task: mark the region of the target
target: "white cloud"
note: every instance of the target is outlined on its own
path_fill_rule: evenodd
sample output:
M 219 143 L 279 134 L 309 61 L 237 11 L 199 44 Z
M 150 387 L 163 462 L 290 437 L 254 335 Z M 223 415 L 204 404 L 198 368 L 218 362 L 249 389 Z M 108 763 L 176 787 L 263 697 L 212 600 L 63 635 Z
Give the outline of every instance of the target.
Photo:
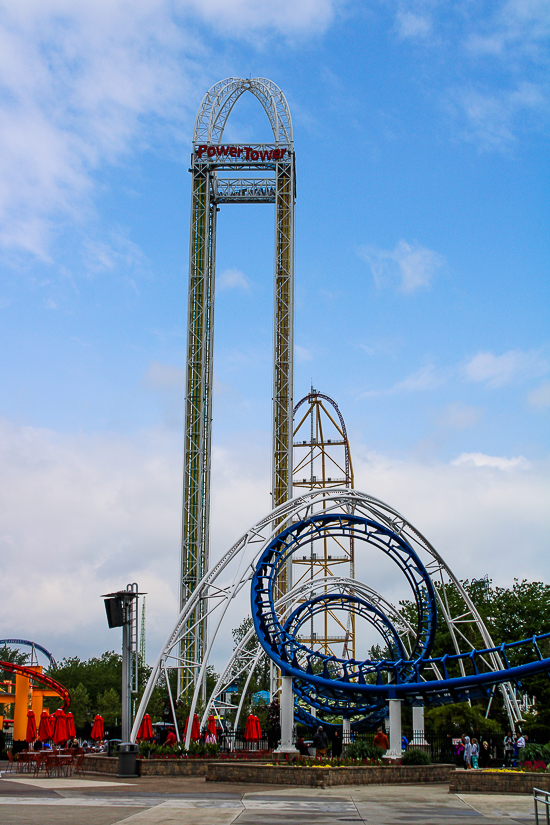
M 396 15 L 396 26 L 399 38 L 403 40 L 407 39 L 424 38 L 428 37 L 432 31 L 432 22 L 430 17 L 409 11 L 399 10 Z
M 495 468 L 501 470 L 509 470 L 515 468 L 526 468 L 530 466 L 528 460 L 523 456 L 509 458 L 498 456 L 492 456 L 477 452 L 473 453 L 463 453 L 451 462 L 455 466 L 470 465 L 476 467 L 480 467 Z
M 438 419 L 439 426 L 446 428 L 459 431 L 474 426 L 479 420 L 483 412 L 476 407 L 460 402 L 456 402 L 447 405 L 442 411 Z
M 429 286 L 437 270 L 443 266 L 445 259 L 440 254 L 414 242 L 410 244 L 403 239 L 396 244 L 395 250 L 385 250 L 372 246 L 368 246 L 360 248 L 360 255 L 369 265 L 375 282 L 378 287 L 397 286 L 403 293 L 411 293 L 420 288 Z
M 354 449 L 354 464 L 356 487 L 387 502 L 404 515 L 429 540 L 459 578 L 483 577 L 487 573 L 497 584 L 511 584 L 515 577 L 550 583 L 550 559 L 547 552 L 547 537 L 550 526 L 550 510 L 547 505 L 550 490 L 548 461 L 538 463 L 490 456 L 484 457 L 492 461 L 513 463 L 478 466 L 474 460 L 448 464 L 440 462 L 427 463 L 412 460 L 396 461 L 377 454 L 367 453 Z
M 250 289 L 250 284 L 243 272 L 236 268 L 225 269 L 219 276 L 216 277 L 217 287 L 222 290 L 235 289 L 239 289 L 247 291 Z
M 0 3 L 0 193 L 0 245 L 6 250 L 22 250 L 49 262 L 51 242 L 65 222 L 78 225 L 93 217 L 97 170 L 151 144 L 162 121 L 163 147 L 187 133 L 187 142 L 201 94 L 223 73 L 223 61 L 209 44 L 209 33 L 202 24 L 221 29 L 227 37 L 245 37 L 258 44 L 270 37 L 319 34 L 329 25 L 338 0 L 281 0 L 277 5 L 264 0 L 143 0 L 96 0 L 92 3 L 79 3 L 72 0 L 22 0 Z
M 528 398 L 529 404 L 536 409 L 544 409 L 550 407 L 550 382 L 544 382 L 541 386 L 529 393 Z
M 391 388 L 384 390 L 370 390 L 362 394 L 362 397 L 374 397 L 384 395 L 390 395 L 402 392 L 418 392 L 430 390 L 439 387 L 447 381 L 451 373 L 449 370 L 438 369 L 432 364 L 427 364 L 421 368 L 395 384 Z
M 480 352 L 463 365 L 461 369 L 463 376 L 468 380 L 485 383 L 491 387 L 500 387 L 510 383 L 541 376 L 548 372 L 549 366 L 548 360 L 544 357 L 540 351 L 532 350 L 527 351 L 511 350 L 501 355 L 496 355 L 491 352 Z
M 149 366 L 143 376 L 143 384 L 148 387 L 155 389 L 182 389 L 185 385 L 185 370 L 178 367 L 153 361 Z

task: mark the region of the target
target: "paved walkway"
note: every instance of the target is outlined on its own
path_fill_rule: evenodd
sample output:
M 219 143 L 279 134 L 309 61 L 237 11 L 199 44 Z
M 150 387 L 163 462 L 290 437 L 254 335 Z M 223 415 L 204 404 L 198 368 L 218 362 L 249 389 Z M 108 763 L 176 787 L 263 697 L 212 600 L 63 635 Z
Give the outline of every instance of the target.
M 334 825 L 340 823 L 375 823 L 379 825 L 404 825 L 416 823 L 430 825 L 504 825 L 508 823 L 534 824 L 533 797 L 514 795 L 449 794 L 446 785 L 402 786 L 360 786 L 331 788 L 327 790 L 266 785 L 261 786 L 208 783 L 199 778 L 149 777 L 132 780 L 105 779 L 98 777 L 51 779 L 4 773 L 0 775 L 0 822 L 4 825 L 114 825 L 119 822 L 128 825 L 262 825 Z

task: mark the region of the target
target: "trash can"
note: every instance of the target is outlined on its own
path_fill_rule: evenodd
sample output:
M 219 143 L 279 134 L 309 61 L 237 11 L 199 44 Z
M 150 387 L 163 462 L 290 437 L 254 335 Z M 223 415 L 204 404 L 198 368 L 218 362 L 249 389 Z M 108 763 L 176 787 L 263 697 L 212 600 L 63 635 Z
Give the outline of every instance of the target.
M 130 743 L 120 743 L 118 747 L 118 769 L 117 776 L 122 777 L 137 777 L 136 761 L 139 748 L 137 744 L 129 742 Z

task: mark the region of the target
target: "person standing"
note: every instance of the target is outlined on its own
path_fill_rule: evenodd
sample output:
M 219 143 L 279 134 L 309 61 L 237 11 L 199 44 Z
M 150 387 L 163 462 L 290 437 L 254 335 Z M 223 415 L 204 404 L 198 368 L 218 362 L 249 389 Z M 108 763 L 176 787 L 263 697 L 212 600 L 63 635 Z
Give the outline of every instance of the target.
M 505 763 L 503 767 L 510 768 L 512 763 L 514 752 L 514 739 L 511 731 L 509 731 L 504 738 Z
M 478 768 L 479 749 L 478 742 L 476 738 L 473 738 L 471 748 L 471 762 L 473 770 Z
M 471 765 L 472 747 L 469 736 L 464 736 L 464 766 L 466 770 L 471 769 Z
M 328 746 L 328 739 L 326 734 L 322 726 L 319 726 L 313 738 L 313 745 L 316 749 L 316 756 L 325 756 Z
M 516 743 L 517 751 L 517 760 L 520 764 L 523 760 L 523 750 L 526 746 L 528 739 L 526 735 L 521 734 L 518 738 Z
M 487 741 L 483 741 L 481 744 L 479 754 L 479 764 L 481 768 L 487 768 L 489 764 L 490 760 L 490 752 L 489 745 Z
M 377 732 L 374 738 L 374 745 L 386 751 L 389 749 L 389 741 L 387 735 L 384 733 L 382 728 L 380 727 Z
M 333 735 L 332 742 L 332 758 L 339 758 L 342 753 L 342 737 L 340 734 L 339 730 L 335 730 Z

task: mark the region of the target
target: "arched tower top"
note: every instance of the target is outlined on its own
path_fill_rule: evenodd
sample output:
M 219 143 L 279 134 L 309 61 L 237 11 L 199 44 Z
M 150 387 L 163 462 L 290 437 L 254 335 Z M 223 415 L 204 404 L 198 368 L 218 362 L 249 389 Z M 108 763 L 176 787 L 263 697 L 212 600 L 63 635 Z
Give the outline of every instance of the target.
M 269 119 L 276 143 L 293 146 L 292 121 L 287 101 L 281 89 L 272 81 L 264 78 L 228 78 L 213 85 L 205 95 L 197 113 L 194 131 L 194 144 L 221 143 L 223 134 L 228 117 L 236 102 L 244 92 L 248 91 L 255 95 L 262 105 Z

